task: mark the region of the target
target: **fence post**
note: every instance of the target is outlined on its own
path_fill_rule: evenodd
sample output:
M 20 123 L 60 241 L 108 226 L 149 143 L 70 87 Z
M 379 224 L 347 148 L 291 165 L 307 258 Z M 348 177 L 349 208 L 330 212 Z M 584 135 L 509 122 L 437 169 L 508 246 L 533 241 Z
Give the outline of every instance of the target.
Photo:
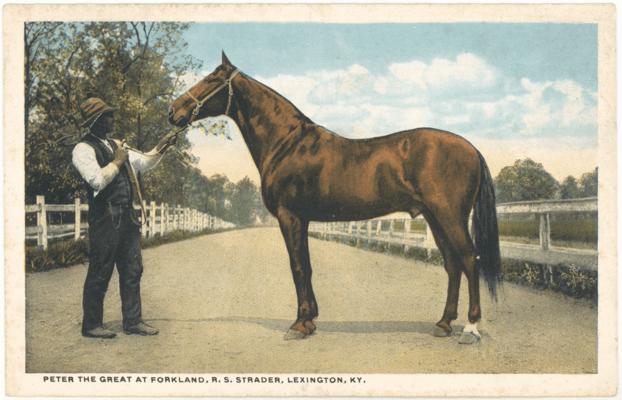
M 184 228 L 186 231 L 190 231 L 191 229 L 191 221 L 190 216 L 191 218 L 191 213 L 189 208 L 184 208 L 184 219 L 185 223 L 184 224 Z
M 550 236 L 550 216 L 548 213 L 540 214 L 540 224 L 539 229 L 540 245 L 543 250 L 549 250 L 551 241 Z
M 410 232 L 411 219 L 405 219 L 403 222 L 403 236 L 404 240 L 407 240 L 409 236 Z
M 156 217 L 156 210 L 157 210 L 155 201 L 151 201 L 150 203 L 149 220 L 150 220 L 149 225 L 149 237 L 153 237 L 155 235 L 156 229 L 155 231 Z
M 38 237 L 37 242 L 38 246 L 42 246 L 46 250 L 48 246 L 47 227 L 47 214 L 44 196 L 40 195 L 36 195 L 36 204 L 40 207 L 37 213 L 37 217 Z
M 393 219 L 390 220 L 389 237 L 393 237 L 394 236 L 395 226 L 395 220 Z
M 181 206 L 177 205 L 175 209 L 175 229 L 177 230 L 181 230 Z
M 79 240 L 81 235 L 81 206 L 80 199 L 81 198 L 77 197 L 74 200 L 74 240 Z
M 426 220 L 426 234 L 424 243 L 425 245 L 427 256 L 429 258 L 431 258 L 432 254 L 432 250 L 435 246 L 434 237 L 431 229 L 429 224 L 428 224 Z
M 170 232 L 172 228 L 172 222 L 170 214 L 171 214 L 171 207 L 167 202 L 166 209 L 166 225 L 165 229 L 166 233 Z
M 407 253 L 409 248 L 408 243 L 410 237 L 411 223 L 412 219 L 405 219 L 404 222 L 404 230 L 403 234 L 404 244 L 404 251 L 405 255 Z
M 170 215 L 171 213 L 170 218 L 169 231 L 175 230 L 176 228 L 175 222 L 176 214 L 176 206 L 174 205 L 168 207 L 169 210 L 168 211 Z
M 160 221 L 159 228 L 160 236 L 164 236 L 165 230 L 165 224 L 166 226 L 165 217 L 166 203 L 162 203 L 160 206 Z

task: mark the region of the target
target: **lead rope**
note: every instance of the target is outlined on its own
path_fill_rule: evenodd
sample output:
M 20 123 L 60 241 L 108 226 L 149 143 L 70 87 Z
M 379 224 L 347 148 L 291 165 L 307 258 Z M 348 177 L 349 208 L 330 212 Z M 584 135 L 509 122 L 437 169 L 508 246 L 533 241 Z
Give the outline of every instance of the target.
M 124 164 L 125 168 L 127 169 L 130 182 L 134 189 L 138 198 L 141 211 L 141 225 L 146 224 L 146 211 L 144 205 L 142 191 L 138 180 L 136 174 L 130 161 L 129 162 L 129 155 L 128 158 Z M 141 152 L 129 146 L 124 142 L 119 143 L 114 143 L 118 146 L 120 145 L 125 151 L 130 150 L 141 154 Z M 133 204 L 131 206 L 133 209 Z
M 128 159 L 127 163 L 127 167 L 129 172 L 130 178 L 137 194 L 141 211 L 141 225 L 145 225 L 147 222 L 146 212 L 143 199 L 142 192 L 140 185 L 135 172 L 131 164 Z

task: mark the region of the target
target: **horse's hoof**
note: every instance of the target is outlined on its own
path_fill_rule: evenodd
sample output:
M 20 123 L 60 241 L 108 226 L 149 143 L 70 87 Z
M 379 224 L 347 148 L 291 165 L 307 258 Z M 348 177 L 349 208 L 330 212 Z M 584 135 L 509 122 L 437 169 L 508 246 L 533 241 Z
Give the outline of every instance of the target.
M 433 336 L 438 337 L 448 337 L 452 335 L 452 331 L 450 327 L 448 331 L 441 327 L 437 325 L 435 325 L 433 332 Z
M 303 332 L 293 329 L 289 329 L 287 333 L 284 336 L 284 340 L 300 340 L 306 338 L 308 335 Z
M 460 344 L 464 344 L 471 345 L 476 343 L 480 341 L 481 340 L 480 336 L 477 335 L 471 332 L 463 332 L 460 337 L 458 343 Z

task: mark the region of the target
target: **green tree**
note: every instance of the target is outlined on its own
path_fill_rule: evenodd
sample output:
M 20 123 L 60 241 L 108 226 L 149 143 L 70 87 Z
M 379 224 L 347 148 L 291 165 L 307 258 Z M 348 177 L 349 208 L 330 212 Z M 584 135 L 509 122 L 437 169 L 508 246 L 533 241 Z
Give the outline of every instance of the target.
M 512 166 L 507 166 L 502 169 L 495 180 L 495 184 L 498 202 L 522 201 L 554 198 L 559 186 L 558 182 L 546 171 L 542 165 L 528 158 L 521 160 L 516 160 Z
M 564 179 L 560 186 L 560 199 L 571 199 L 581 197 L 581 195 L 576 178 L 572 176 L 568 176 L 568 177 Z
M 82 184 L 76 172 L 71 166 L 71 153 L 73 146 L 86 131 L 79 126 L 82 119 L 78 105 L 92 94 L 118 107 L 115 130 L 123 133 L 131 145 L 143 149 L 153 146 L 170 128 L 167 121 L 167 109 L 180 85 L 180 76 L 199 65 L 190 57 L 183 54 L 185 47 L 181 35 L 188 25 L 173 23 L 99 23 L 30 23 L 25 26 L 26 186 L 27 201 L 33 201 L 35 195 L 42 194 L 51 202 L 66 202 L 82 191 Z M 151 199 L 165 200 L 175 193 L 166 190 L 181 172 L 187 169 L 188 157 L 182 152 L 190 146 L 183 136 L 178 142 L 179 152 L 166 156 L 177 160 L 168 162 L 168 174 L 163 174 L 157 182 L 150 182 Z
M 257 211 L 263 205 L 259 196 L 258 190 L 254 183 L 248 177 L 244 177 L 243 179 L 236 183 L 232 190 L 230 202 L 231 202 L 231 221 L 240 225 L 248 225 L 253 224 L 259 215 Z
M 189 25 L 178 23 L 132 22 L 49 23 L 27 23 L 24 30 L 25 44 L 25 59 L 26 197 L 27 202 L 32 203 L 36 195 L 43 194 L 49 203 L 68 203 L 77 195 L 85 195 L 82 181 L 72 166 L 71 153 L 74 146 L 87 131 L 79 126 L 83 120 L 78 107 L 86 98 L 93 95 L 118 108 L 115 120 L 115 132 L 121 132 L 131 146 L 144 150 L 152 148 L 171 128 L 168 122 L 168 106 L 181 90 L 181 76 L 201 66 L 187 52 L 182 35 Z M 181 134 L 174 150 L 166 153 L 158 167 L 138 179 L 143 183 L 145 199 L 193 208 L 225 219 L 233 217 L 238 224 L 253 223 L 255 215 L 266 214 L 257 189 L 250 180 L 234 184 L 225 176 L 217 175 L 207 178 L 196 166 L 198 159 L 187 153 L 191 143 Z
M 579 180 L 579 188 L 581 197 L 593 197 L 598 195 L 598 167 L 596 167 L 593 172 L 589 172 L 582 175 Z

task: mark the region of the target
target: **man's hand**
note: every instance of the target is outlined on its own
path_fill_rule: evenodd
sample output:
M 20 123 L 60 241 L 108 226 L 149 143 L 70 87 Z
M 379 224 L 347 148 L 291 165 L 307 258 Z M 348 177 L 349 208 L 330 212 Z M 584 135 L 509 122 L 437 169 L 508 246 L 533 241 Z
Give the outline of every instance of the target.
M 127 161 L 128 157 L 128 152 L 121 146 L 123 145 L 118 145 L 114 153 L 114 160 L 111 162 L 113 163 L 120 169 L 125 162 Z
M 169 147 L 174 145 L 176 143 L 178 136 L 178 132 L 170 132 L 162 138 L 156 147 L 156 151 L 161 154 L 165 152 Z

